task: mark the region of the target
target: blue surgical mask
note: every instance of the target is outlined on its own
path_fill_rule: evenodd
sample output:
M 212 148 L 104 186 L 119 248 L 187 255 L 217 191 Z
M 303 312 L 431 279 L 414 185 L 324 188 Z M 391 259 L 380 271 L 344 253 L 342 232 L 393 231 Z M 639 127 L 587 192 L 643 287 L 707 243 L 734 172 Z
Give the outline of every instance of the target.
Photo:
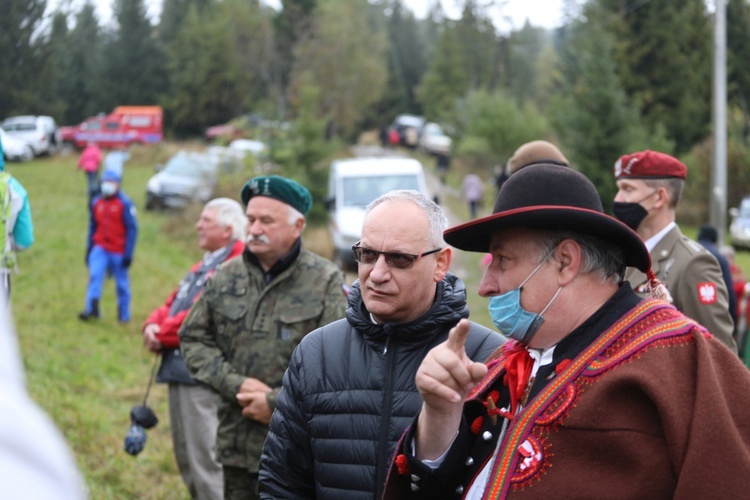
M 526 346 L 544 322 L 543 315 L 561 291 L 561 286 L 549 302 L 539 314 L 526 311 L 521 304 L 520 295 L 523 285 L 538 271 L 551 255 L 551 252 L 517 288 L 496 296 L 490 297 L 488 309 L 493 322 L 500 332 L 510 338 L 518 341 Z

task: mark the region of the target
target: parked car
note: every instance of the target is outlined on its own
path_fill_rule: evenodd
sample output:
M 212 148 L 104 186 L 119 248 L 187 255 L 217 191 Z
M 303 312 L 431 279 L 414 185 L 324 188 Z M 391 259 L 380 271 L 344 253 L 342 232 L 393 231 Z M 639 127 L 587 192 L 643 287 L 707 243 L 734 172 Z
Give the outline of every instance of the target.
M 437 123 L 429 122 L 422 128 L 419 140 L 419 147 L 425 152 L 433 155 L 442 154 L 449 154 L 452 146 L 452 139 L 444 133 L 441 127 Z
M 248 139 L 235 139 L 228 145 L 229 149 L 247 154 L 251 154 L 257 158 L 262 156 L 266 152 L 266 147 L 264 143 L 260 141 Z
M 205 139 L 209 141 L 214 141 L 218 139 L 235 139 L 241 137 L 245 132 L 244 130 L 233 125 L 229 124 L 224 124 L 220 125 L 215 125 L 207 128 L 204 135 Z
M 735 248 L 750 249 L 750 195 L 744 197 L 740 204 L 739 208 L 731 208 L 729 212 L 732 218 L 729 230 L 731 243 Z
M 25 115 L 27 116 L 18 116 L 5 119 L 0 125 L 8 134 L 24 141 L 32 147 L 35 156 L 46 154 L 52 154 L 57 152 L 61 145 L 61 134 L 55 120 L 49 116 Z
M 101 114 L 87 119 L 78 125 L 61 127 L 61 139 L 67 146 L 83 149 L 88 142 L 94 142 L 104 148 L 114 148 L 134 144 L 157 144 L 163 140 L 163 110 L 161 106 L 116 106 L 110 115 Z
M 333 260 L 343 269 L 354 267 L 355 263 L 351 247 L 360 240 L 365 211 L 368 204 L 381 195 L 392 190 L 405 189 L 413 189 L 429 195 L 422 164 L 417 159 L 398 157 L 373 157 L 336 160 L 330 165 L 327 196 L 325 200 L 325 206 L 328 211 L 328 226 L 334 248 Z
M 426 122 L 425 118 L 421 116 L 406 114 L 401 114 L 396 117 L 389 128 L 391 130 L 396 130 L 399 135 L 399 144 L 411 148 L 416 148 L 423 128 Z
M 171 158 L 164 167 L 157 166 L 158 172 L 147 181 L 145 209 L 150 210 L 162 208 L 181 208 L 193 202 L 207 202 L 211 197 L 217 182 L 218 172 L 218 164 L 214 159 L 207 155 L 199 153 L 180 151 Z
M 1 141 L 5 159 L 9 161 L 26 161 L 31 160 L 34 156 L 33 148 L 25 141 L 16 137 L 10 135 L 1 128 L 0 129 L 0 140 Z
M 240 170 L 244 163 L 245 153 L 235 149 L 231 149 L 225 146 L 211 145 L 205 148 L 203 153 L 214 161 L 218 166 L 221 171 L 230 172 L 234 172 Z

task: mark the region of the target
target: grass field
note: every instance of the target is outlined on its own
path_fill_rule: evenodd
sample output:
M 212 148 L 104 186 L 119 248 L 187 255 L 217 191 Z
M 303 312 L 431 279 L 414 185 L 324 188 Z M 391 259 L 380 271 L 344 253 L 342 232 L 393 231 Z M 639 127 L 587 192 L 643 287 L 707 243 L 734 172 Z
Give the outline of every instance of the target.
M 165 386 L 153 385 L 148 402 L 161 421 L 149 432 L 145 450 L 135 458 L 123 452 L 123 440 L 129 425 L 129 409 L 142 401 L 154 358 L 143 348 L 139 328 L 152 309 L 160 305 L 192 264 L 202 256 L 196 245 L 194 226 L 200 207 L 194 207 L 182 213 L 156 213 L 143 211 L 145 183 L 153 173 L 153 165 L 166 160 L 175 148 L 164 146 L 135 152 L 125 169 L 123 188 L 138 207 L 139 237 L 131 270 L 132 300 L 132 323 L 123 326 L 117 322 L 113 281 L 106 282 L 101 320 L 83 323 L 76 316 L 83 307 L 88 274 L 84 262 L 88 218 L 85 175 L 75 169 L 77 155 L 43 158 L 24 164 L 10 163 L 7 168 L 26 187 L 31 200 L 36 240 L 32 248 L 19 256 L 19 273 L 13 280 L 12 304 L 30 392 L 59 427 L 70 445 L 93 499 L 180 499 L 189 498 L 176 469 L 171 448 Z M 475 294 L 481 273 L 480 255 L 456 251 L 453 269 L 466 281 L 473 320 L 490 326 L 485 300 Z M 312 227 L 305 230 L 305 246 L 326 256 L 331 255 L 325 229 Z M 237 198 L 239 187 L 250 175 L 247 171 L 221 183 L 222 194 Z M 455 198 L 444 199 L 445 206 L 466 218 L 464 205 Z M 459 187 L 462 176 L 459 168 L 450 172 L 447 183 Z M 750 271 L 750 253 L 738 253 L 739 264 Z

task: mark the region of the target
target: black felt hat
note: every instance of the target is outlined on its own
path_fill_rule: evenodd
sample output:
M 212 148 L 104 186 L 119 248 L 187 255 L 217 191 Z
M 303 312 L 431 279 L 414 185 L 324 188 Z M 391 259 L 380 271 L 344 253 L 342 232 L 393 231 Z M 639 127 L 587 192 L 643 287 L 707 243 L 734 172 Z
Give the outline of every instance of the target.
M 457 248 L 470 251 L 488 252 L 492 231 L 509 228 L 523 228 L 545 230 L 562 230 L 594 235 L 610 240 L 624 250 L 626 265 L 638 268 L 645 273 L 650 269 L 650 255 L 639 235 L 618 220 L 604 213 L 600 196 L 591 181 L 581 173 L 568 167 L 549 164 L 538 164 L 526 167 L 515 173 L 505 182 L 498 196 L 493 210 L 493 214 L 446 230 L 444 234 L 446 242 Z

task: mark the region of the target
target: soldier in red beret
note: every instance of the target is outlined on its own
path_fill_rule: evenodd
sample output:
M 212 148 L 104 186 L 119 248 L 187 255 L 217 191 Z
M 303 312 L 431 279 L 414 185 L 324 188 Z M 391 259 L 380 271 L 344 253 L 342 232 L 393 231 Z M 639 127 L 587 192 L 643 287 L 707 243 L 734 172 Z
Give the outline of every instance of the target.
M 647 150 L 621 156 L 614 165 L 614 174 L 618 188 L 613 207 L 614 215 L 640 235 L 651 255 L 653 271 L 661 282 L 666 285 L 672 296 L 674 305 L 686 315 L 703 325 L 722 342 L 737 353 L 737 347 L 733 337 L 734 323 L 729 312 L 728 294 L 719 265 L 715 258 L 699 244 L 681 233 L 676 221 L 676 210 L 684 185 L 688 168 L 678 159 L 660 152 Z M 645 274 L 630 266 L 624 277 L 639 295 L 645 296 L 647 291 L 647 279 Z

